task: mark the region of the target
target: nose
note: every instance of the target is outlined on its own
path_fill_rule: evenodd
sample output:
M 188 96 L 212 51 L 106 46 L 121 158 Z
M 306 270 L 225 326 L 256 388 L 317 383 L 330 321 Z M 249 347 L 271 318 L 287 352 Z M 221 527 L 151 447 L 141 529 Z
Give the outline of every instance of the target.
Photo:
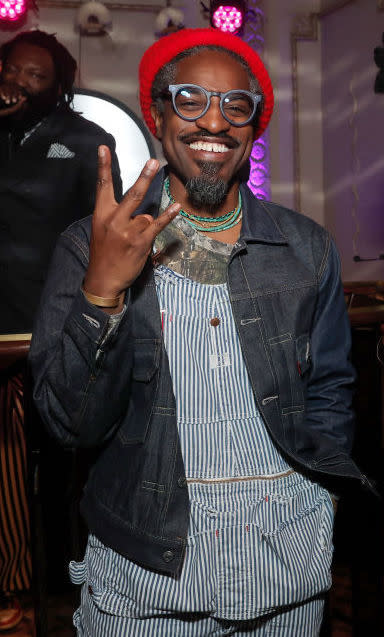
M 16 69 L 14 68 L 10 70 L 8 68 L 6 74 L 7 81 L 10 81 L 18 85 L 19 87 L 24 88 L 26 87 L 28 82 L 27 77 L 22 68 Z
M 220 98 L 217 96 L 212 96 L 209 107 L 205 114 L 198 119 L 196 123 L 199 128 L 204 129 L 213 133 L 224 132 L 229 130 L 231 125 L 224 117 L 220 109 Z
M 19 87 L 24 88 L 27 86 L 28 82 L 26 74 L 22 71 L 24 70 L 19 70 L 19 71 L 15 73 L 15 77 L 14 80 Z

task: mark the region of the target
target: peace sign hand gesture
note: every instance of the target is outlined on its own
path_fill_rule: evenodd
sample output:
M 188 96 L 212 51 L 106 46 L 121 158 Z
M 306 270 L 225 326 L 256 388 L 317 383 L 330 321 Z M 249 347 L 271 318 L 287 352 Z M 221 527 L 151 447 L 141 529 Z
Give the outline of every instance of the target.
M 148 160 L 135 184 L 129 189 L 120 205 L 115 202 L 111 172 L 111 155 L 108 147 L 100 145 L 98 155 L 99 159 L 96 204 L 92 222 L 89 265 L 83 283 L 83 289 L 88 293 L 106 298 L 115 298 L 129 288 L 141 272 L 150 253 L 156 236 L 176 217 L 181 207 L 179 203 L 172 203 L 160 217 L 155 219 L 147 214 L 133 215 L 142 201 L 159 167 L 159 161 L 152 159 Z M 118 308 L 114 308 L 113 314 L 122 310 L 122 302 Z M 104 308 L 109 313 L 113 312 Z

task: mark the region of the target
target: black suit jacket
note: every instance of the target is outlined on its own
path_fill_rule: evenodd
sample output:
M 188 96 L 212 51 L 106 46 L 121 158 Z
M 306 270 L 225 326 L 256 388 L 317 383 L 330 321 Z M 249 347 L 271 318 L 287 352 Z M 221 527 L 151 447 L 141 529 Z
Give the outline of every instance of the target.
M 58 107 L 21 146 L 12 150 L 7 133 L 3 131 L 0 141 L 1 145 L 8 144 L 8 152 L 1 155 L 9 157 L 1 161 L 0 172 L 0 333 L 20 333 L 31 332 L 35 313 L 53 249 L 59 234 L 72 222 L 93 213 L 97 173 L 97 149 L 100 144 L 106 144 L 111 149 L 114 187 L 116 199 L 121 200 L 122 186 L 114 138 L 98 126 L 69 110 Z

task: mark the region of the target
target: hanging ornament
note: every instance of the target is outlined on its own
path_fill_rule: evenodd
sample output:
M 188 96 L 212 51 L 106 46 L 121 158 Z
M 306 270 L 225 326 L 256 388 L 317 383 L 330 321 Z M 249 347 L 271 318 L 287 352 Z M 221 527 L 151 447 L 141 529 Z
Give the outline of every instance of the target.
M 184 28 L 184 15 L 182 11 L 171 7 L 168 7 L 161 10 L 157 16 L 156 21 L 156 33 L 157 37 L 161 37 L 169 34 Z
M 106 31 L 112 27 L 112 20 L 110 12 L 105 5 L 97 0 L 92 0 L 81 5 L 76 16 L 76 26 L 80 32 L 81 35 L 92 36 L 98 36 L 105 35 Z

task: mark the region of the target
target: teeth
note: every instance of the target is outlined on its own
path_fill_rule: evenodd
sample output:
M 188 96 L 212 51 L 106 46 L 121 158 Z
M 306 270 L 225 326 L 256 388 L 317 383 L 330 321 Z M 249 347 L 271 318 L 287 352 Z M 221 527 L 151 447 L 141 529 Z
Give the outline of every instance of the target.
M 190 144 L 190 148 L 194 150 L 201 150 L 211 152 L 226 153 L 229 149 L 226 145 L 217 143 L 212 143 L 200 141 L 196 142 L 194 142 Z

